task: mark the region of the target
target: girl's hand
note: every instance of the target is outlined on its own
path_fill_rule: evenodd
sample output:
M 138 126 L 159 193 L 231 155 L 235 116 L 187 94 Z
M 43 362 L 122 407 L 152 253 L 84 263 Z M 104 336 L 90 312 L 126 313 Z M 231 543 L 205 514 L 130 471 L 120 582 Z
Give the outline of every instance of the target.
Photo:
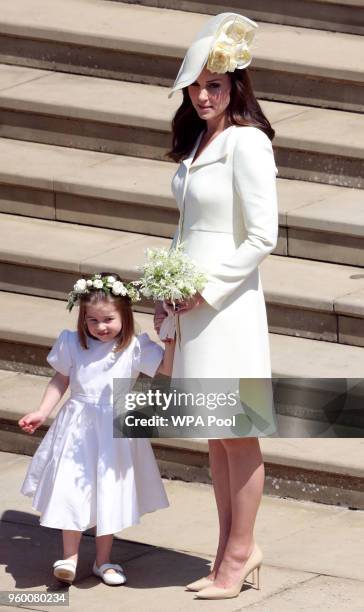
M 69 377 L 64 375 L 57 371 L 49 382 L 47 386 L 40 404 L 38 410 L 27 414 L 18 421 L 18 425 L 27 433 L 33 434 L 35 430 L 39 428 L 46 420 L 56 406 L 68 387 L 69 383 Z
M 154 327 L 155 331 L 159 334 L 160 328 L 164 319 L 167 317 L 167 313 L 163 305 L 163 302 L 159 301 L 158 300 L 155 304 L 154 323 Z
M 198 291 L 193 297 L 188 300 L 180 301 L 175 303 L 175 307 L 173 310 L 173 305 L 168 305 L 171 312 L 178 314 L 182 314 L 189 311 L 198 306 L 206 302 L 205 300 Z
M 36 411 L 27 414 L 18 421 L 19 426 L 27 433 L 31 434 L 43 424 L 46 419 L 45 415 L 40 411 Z

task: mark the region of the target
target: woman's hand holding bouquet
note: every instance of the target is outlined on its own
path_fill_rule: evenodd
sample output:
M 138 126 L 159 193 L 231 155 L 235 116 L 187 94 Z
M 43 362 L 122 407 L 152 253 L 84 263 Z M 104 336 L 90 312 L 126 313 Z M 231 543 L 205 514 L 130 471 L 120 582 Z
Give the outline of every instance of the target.
M 147 262 L 141 267 L 142 277 L 135 283 L 141 294 L 163 304 L 163 308 L 167 314 L 160 326 L 159 335 L 162 340 L 174 339 L 176 327 L 176 315 L 191 309 L 204 301 L 200 294 L 207 280 L 207 275 L 198 269 L 194 262 L 183 251 L 183 246 L 179 245 L 171 251 L 164 249 L 147 249 Z M 160 306 L 155 319 L 159 324 L 162 317 Z

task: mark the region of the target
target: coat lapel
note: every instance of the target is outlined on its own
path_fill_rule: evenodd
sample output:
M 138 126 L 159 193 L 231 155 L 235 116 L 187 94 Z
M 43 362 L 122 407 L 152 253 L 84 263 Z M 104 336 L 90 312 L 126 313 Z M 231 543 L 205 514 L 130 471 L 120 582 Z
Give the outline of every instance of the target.
M 180 210 L 182 210 L 184 205 L 184 200 L 187 187 L 188 181 L 189 170 L 193 159 L 202 138 L 204 132 L 201 132 L 197 138 L 196 142 L 190 154 L 182 161 L 180 166 L 178 172 L 181 172 L 182 180 L 181 187 L 178 191 L 177 196 L 177 203 Z
M 197 150 L 201 140 L 204 132 L 201 132 L 197 138 L 196 142 L 191 152 L 182 162 L 182 164 L 188 168 L 190 167 L 193 159 Z
M 192 164 L 192 160 L 196 152 L 202 136 L 202 133 L 198 139 L 197 146 L 194 147 L 194 151 L 188 159 L 190 170 L 222 160 L 227 157 L 233 145 L 233 140 L 232 136 L 235 126 L 231 126 L 222 132 L 207 146 Z
M 194 163 L 192 162 L 204 132 L 201 132 L 197 139 L 192 151 L 181 163 L 178 172 L 181 172 L 181 176 L 182 180 L 180 188 L 176 196 L 177 202 L 179 209 L 183 211 L 185 194 L 187 188 L 189 172 L 197 168 L 225 159 L 233 148 L 233 135 L 235 126 L 233 125 L 221 132 L 202 152 Z

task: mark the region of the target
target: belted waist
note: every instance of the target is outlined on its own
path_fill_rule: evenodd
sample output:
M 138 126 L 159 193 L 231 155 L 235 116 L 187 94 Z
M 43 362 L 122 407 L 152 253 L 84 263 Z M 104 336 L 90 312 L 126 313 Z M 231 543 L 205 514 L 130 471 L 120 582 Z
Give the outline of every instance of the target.
M 113 406 L 113 399 L 106 400 L 102 398 L 102 393 L 96 394 L 98 393 L 86 393 L 76 392 L 71 394 L 69 400 L 79 400 L 86 403 L 91 403 L 95 404 Z

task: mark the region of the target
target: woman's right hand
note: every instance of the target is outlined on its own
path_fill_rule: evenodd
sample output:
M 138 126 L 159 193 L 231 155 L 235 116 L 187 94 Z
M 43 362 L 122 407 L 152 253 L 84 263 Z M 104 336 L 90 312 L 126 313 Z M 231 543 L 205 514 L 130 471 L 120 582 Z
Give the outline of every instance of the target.
M 40 411 L 36 411 L 27 414 L 18 421 L 18 425 L 27 433 L 32 434 L 43 424 L 46 419 L 45 415 Z
M 159 334 L 160 328 L 164 319 L 167 317 L 167 313 L 163 305 L 163 301 L 157 301 L 155 304 L 154 323 L 154 327 L 155 331 Z

